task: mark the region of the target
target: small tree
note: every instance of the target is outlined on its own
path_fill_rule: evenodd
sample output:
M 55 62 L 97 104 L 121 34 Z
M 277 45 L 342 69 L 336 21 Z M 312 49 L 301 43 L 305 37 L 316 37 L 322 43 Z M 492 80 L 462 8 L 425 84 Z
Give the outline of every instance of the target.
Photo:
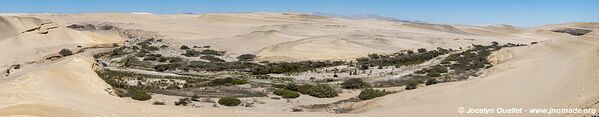
M 63 49 L 58 53 L 61 54 L 63 56 L 69 56 L 73 54 L 73 52 L 71 50 L 67 49 Z
M 363 81 L 362 79 L 358 78 L 351 78 L 347 80 L 342 83 L 341 84 L 342 88 L 349 89 L 359 89 L 369 87 L 369 84 Z
M 218 102 L 220 104 L 226 106 L 238 106 L 241 102 L 240 100 L 234 97 L 223 97 L 219 99 Z

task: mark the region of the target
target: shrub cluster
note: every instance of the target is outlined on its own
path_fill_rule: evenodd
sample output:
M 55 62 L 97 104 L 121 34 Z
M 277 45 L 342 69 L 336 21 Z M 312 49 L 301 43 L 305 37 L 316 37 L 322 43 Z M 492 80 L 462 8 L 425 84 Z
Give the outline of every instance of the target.
M 266 65 L 258 66 L 259 67 L 252 69 L 252 73 L 256 75 L 261 75 L 273 73 L 276 74 L 294 72 L 303 72 L 311 70 L 318 68 L 333 66 L 337 66 L 342 64 L 346 62 L 340 61 L 315 61 L 317 62 L 311 61 L 302 61 L 300 62 L 286 62 L 274 63 L 270 63 Z
M 220 79 L 216 79 L 209 82 L 209 86 L 225 86 L 238 85 L 242 85 L 247 83 L 247 80 L 239 78 L 233 78 L 227 77 L 229 78 Z
M 278 89 L 273 91 L 274 94 L 282 97 L 283 98 L 289 99 L 292 98 L 296 98 L 300 96 L 300 94 L 298 92 L 294 91 L 287 90 L 283 89 Z
M 240 100 L 234 97 L 223 97 L 219 99 L 218 102 L 220 105 L 229 106 L 238 106 L 241 102 Z
M 249 71 L 253 68 L 259 67 L 260 65 L 255 63 L 241 62 L 236 61 L 234 62 L 214 62 L 196 61 L 190 61 L 186 68 L 203 70 L 210 71 L 217 71 L 232 70 L 236 70 Z
M 428 86 L 429 85 L 437 84 L 438 83 L 437 79 L 433 78 L 429 79 L 428 79 L 425 84 L 426 85 Z
M 423 63 L 438 56 L 451 52 L 452 50 L 445 49 L 441 48 L 437 48 L 437 50 L 431 50 L 429 51 L 423 48 L 419 49 L 418 48 L 418 53 L 414 53 L 413 51 L 400 52 L 388 55 L 370 54 L 366 57 L 364 57 L 356 59 L 358 65 L 361 65 L 361 69 L 368 69 L 368 67 L 379 66 L 396 66 L 411 65 Z
M 222 55 L 226 53 L 223 51 L 219 51 L 208 49 L 204 50 L 203 49 L 200 53 L 200 54 L 211 55 L 221 56 Z
M 298 86 L 297 91 L 303 94 L 309 94 L 310 90 L 311 88 L 312 90 L 313 85 L 307 84 L 302 85 Z
M 129 96 L 133 99 L 135 100 L 144 101 L 148 100 L 152 98 L 150 94 L 146 93 L 143 89 L 135 87 L 136 88 L 130 88 L 126 91 L 129 91 L 123 96 Z
M 338 96 L 338 94 L 335 89 L 330 86 L 330 85 L 323 84 L 319 84 L 310 88 L 307 93 L 311 96 L 321 98 L 330 98 Z
M 236 58 L 240 61 L 251 61 L 255 59 L 256 57 L 256 55 L 248 54 L 244 54 L 239 56 Z
M 408 80 L 406 84 L 406 85 L 405 89 L 408 90 L 416 89 L 419 84 L 421 84 L 421 81 L 419 80 Z
M 346 80 L 342 83 L 341 84 L 342 88 L 349 89 L 359 89 L 363 88 L 370 87 L 370 85 L 362 80 L 363 79 L 357 78 L 352 78 L 347 80 Z
M 211 55 L 208 55 L 200 57 L 202 59 L 207 60 L 211 62 L 224 62 L 226 61 L 217 57 L 215 57 Z
M 187 57 L 196 57 L 200 56 L 200 52 L 192 49 L 186 50 L 186 53 L 181 54 Z
M 380 90 L 369 88 L 366 89 L 362 90 L 359 95 L 358 98 L 362 100 L 367 100 L 372 99 L 378 97 L 384 96 L 390 93 L 384 90 Z

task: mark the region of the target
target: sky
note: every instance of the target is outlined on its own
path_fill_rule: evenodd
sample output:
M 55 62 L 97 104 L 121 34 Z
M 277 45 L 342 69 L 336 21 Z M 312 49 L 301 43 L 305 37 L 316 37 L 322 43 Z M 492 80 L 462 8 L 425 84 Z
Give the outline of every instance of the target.
M 599 22 L 599 0 L 0 0 L 0 13 L 82 13 L 105 12 L 121 12 L 125 13 L 134 12 L 145 12 L 165 14 L 182 13 L 251 12 L 289 12 L 322 13 L 335 14 L 348 16 L 369 14 L 396 18 L 406 20 L 418 20 L 432 23 L 477 25 L 504 24 L 527 27 L 534 26 L 541 26 L 545 24 L 554 24 L 572 22 Z

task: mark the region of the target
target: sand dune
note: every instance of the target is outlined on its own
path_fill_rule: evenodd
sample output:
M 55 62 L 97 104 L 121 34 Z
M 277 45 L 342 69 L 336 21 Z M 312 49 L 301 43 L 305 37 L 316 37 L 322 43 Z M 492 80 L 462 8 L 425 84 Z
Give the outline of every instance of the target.
M 60 49 L 67 48 L 74 49 L 78 46 L 87 46 L 105 43 L 111 43 L 121 41 L 119 36 L 113 35 L 99 34 L 88 32 L 75 31 L 59 25 L 49 20 L 45 20 L 36 18 L 28 17 L 0 16 L 0 21 L 0 45 L 0 49 L 3 54 L 0 58 L 0 68 L 4 69 L 9 66 L 15 64 L 23 64 L 21 63 L 36 61 L 53 54 L 57 54 Z
M 506 43 L 525 43 L 549 39 L 547 38 L 538 38 L 532 39 L 522 34 L 534 33 L 534 30 L 527 30 L 516 28 L 509 28 L 495 26 L 489 27 L 446 25 L 403 22 L 372 19 L 348 19 L 310 15 L 297 13 L 215 13 L 213 14 L 185 15 L 181 14 L 165 15 L 143 14 L 72 14 L 68 15 L 60 14 L 32 15 L 30 16 L 54 21 L 61 25 L 94 22 L 98 23 L 109 22 L 125 29 L 141 29 L 158 33 L 172 43 L 191 43 L 199 45 L 211 45 L 216 48 L 238 54 L 251 53 L 259 54 L 260 60 L 272 60 L 276 61 L 285 60 L 330 59 L 346 59 L 366 54 L 366 51 L 377 52 L 390 52 L 402 49 L 433 48 L 439 47 L 456 48 L 474 44 L 485 44 L 494 41 Z M 373 40 L 387 40 L 391 42 L 382 47 L 378 44 L 362 45 L 358 46 L 333 44 L 337 40 L 347 40 L 347 38 L 363 38 Z M 324 48 L 318 50 L 328 54 L 315 55 L 296 49 L 273 49 L 274 47 L 281 48 L 296 48 L 293 46 L 304 46 L 307 45 L 317 45 Z M 346 49 L 351 47 L 368 48 L 365 50 L 356 48 L 362 52 L 350 53 L 337 51 L 350 51 Z M 232 45 L 228 43 L 241 44 L 252 44 L 251 49 L 241 45 Z M 324 43 L 320 40 L 332 40 Z M 303 42 L 295 42 L 302 38 Z M 320 41 L 306 41 L 311 39 Z M 295 53 L 290 54 L 285 52 Z

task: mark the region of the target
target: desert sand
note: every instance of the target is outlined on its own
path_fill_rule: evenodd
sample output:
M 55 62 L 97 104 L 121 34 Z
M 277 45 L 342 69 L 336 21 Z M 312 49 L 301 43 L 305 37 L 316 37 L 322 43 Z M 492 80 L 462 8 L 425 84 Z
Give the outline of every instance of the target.
M 150 117 L 179 116 L 275 117 L 280 116 L 361 116 L 393 117 L 400 116 L 482 116 L 475 114 L 461 114 L 456 110 L 460 107 L 480 108 L 513 107 L 536 108 L 580 108 L 597 107 L 599 94 L 599 55 L 599 23 L 573 23 L 548 25 L 541 27 L 523 28 L 506 25 L 479 26 L 426 24 L 369 19 L 352 19 L 309 15 L 298 13 L 248 13 L 178 14 L 161 15 L 155 14 L 136 14 L 95 13 L 91 14 L 4 14 L 0 18 L 0 50 L 3 54 L 0 58 L 0 69 L 4 70 L 15 64 L 20 64 L 24 67 L 7 74 L 3 72 L 0 81 L 0 116 L 44 116 L 67 117 L 97 116 L 126 117 L 146 116 Z M 486 70 L 484 75 L 466 81 L 445 83 L 402 92 L 362 102 L 353 106 L 357 109 L 349 114 L 336 114 L 320 112 L 301 112 L 255 111 L 231 108 L 182 108 L 171 106 L 155 106 L 110 95 L 105 90 L 111 86 L 100 79 L 94 71 L 93 50 L 52 61 L 44 61 L 45 57 L 55 55 L 62 48 L 76 49 L 78 45 L 85 47 L 103 44 L 120 43 L 125 40 L 117 35 L 73 30 L 65 27 L 76 23 L 110 23 L 126 29 L 137 29 L 154 32 L 164 37 L 166 42 L 176 44 L 201 45 L 209 45 L 237 55 L 248 53 L 257 54 L 260 60 L 282 61 L 351 59 L 371 53 L 387 53 L 407 49 L 444 47 L 451 48 L 467 47 L 472 44 L 485 44 L 495 41 L 502 43 L 521 43 L 540 42 L 536 45 L 501 50 L 493 54 L 491 59 L 496 67 Z M 594 31 L 583 36 L 573 36 L 562 33 L 555 33 L 548 30 L 565 27 L 584 28 Z M 516 116 L 548 116 L 543 114 L 521 114 Z

